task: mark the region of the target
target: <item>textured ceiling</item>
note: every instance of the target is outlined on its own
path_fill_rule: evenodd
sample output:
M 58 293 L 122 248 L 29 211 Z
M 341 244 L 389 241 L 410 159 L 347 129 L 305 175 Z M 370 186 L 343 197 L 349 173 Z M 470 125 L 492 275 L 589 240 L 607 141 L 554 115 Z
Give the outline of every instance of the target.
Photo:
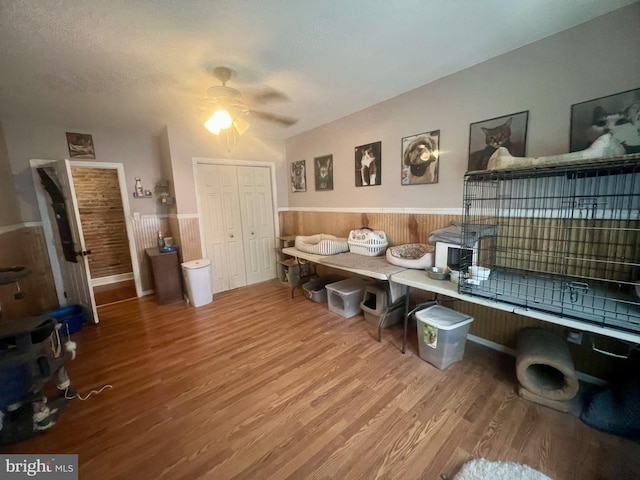
M 203 122 L 212 110 L 205 100 L 207 87 L 220 83 L 206 71 L 212 66 L 229 65 L 239 73 L 229 84 L 244 91 L 266 85 L 287 94 L 289 101 L 269 104 L 259 109 L 299 118 L 298 123 L 288 129 L 250 118 L 252 134 L 284 139 L 355 112 L 478 63 L 627 5 L 634 0 L 404 0 L 392 1 L 370 0 L 215 0 L 81 0 L 1 0 L 0 7 L 0 119 L 33 118 L 86 131 L 96 128 L 125 128 L 157 133 L 167 122 Z

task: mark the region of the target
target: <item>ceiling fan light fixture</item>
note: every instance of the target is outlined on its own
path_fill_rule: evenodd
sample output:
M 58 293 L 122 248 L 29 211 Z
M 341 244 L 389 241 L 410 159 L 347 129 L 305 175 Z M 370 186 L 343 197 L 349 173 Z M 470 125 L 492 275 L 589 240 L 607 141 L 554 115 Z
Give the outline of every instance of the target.
M 207 129 L 214 134 L 218 135 L 221 130 L 229 128 L 232 124 L 232 119 L 229 113 L 225 110 L 222 109 L 215 112 L 204 124 Z

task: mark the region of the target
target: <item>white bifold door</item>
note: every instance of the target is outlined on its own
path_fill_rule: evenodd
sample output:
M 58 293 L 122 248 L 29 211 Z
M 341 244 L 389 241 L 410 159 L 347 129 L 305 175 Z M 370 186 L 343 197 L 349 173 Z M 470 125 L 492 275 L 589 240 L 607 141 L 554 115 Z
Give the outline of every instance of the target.
M 275 256 L 274 252 L 275 240 L 273 199 L 271 180 L 271 172 L 269 167 L 209 164 L 198 164 L 197 175 L 199 202 L 201 211 L 203 232 L 206 257 L 212 261 L 212 283 L 213 293 L 221 292 L 275 278 Z

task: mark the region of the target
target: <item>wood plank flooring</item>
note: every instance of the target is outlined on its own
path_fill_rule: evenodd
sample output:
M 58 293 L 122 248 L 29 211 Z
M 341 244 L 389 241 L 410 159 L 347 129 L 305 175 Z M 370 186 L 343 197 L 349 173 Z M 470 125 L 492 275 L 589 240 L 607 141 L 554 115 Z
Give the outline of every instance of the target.
M 134 280 L 130 280 L 126 281 L 99 286 L 94 287 L 94 295 L 97 306 L 107 305 L 108 304 L 130 299 L 137 297 Z
M 78 358 L 68 365 L 73 386 L 83 395 L 108 383 L 114 387 L 83 401 L 73 400 L 57 425 L 40 436 L 4 449 L 6 453 L 78 453 L 81 479 L 375 479 L 438 479 L 444 473 L 452 477 L 466 460 L 477 457 L 525 463 L 557 480 L 621 479 L 640 478 L 640 444 L 594 430 L 573 417 L 525 401 L 517 395 L 514 359 L 468 341 L 464 360 L 442 372 L 418 357 L 415 330 L 409 337 L 409 352 L 400 354 L 401 328 L 385 330 L 382 343 L 375 341 L 375 330 L 361 315 L 347 320 L 304 298 L 298 290 L 292 301 L 289 289 L 274 281 L 215 295 L 213 303 L 196 309 L 183 304 L 157 306 L 153 296 L 100 307 L 101 324 L 86 326 L 72 338 L 78 343 Z

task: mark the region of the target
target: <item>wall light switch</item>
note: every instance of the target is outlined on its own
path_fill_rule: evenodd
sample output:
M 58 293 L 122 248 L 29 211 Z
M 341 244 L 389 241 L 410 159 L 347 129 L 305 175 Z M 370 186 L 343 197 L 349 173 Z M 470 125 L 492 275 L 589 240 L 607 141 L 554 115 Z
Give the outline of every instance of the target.
M 133 219 L 136 221 L 140 221 L 140 212 L 133 212 Z

